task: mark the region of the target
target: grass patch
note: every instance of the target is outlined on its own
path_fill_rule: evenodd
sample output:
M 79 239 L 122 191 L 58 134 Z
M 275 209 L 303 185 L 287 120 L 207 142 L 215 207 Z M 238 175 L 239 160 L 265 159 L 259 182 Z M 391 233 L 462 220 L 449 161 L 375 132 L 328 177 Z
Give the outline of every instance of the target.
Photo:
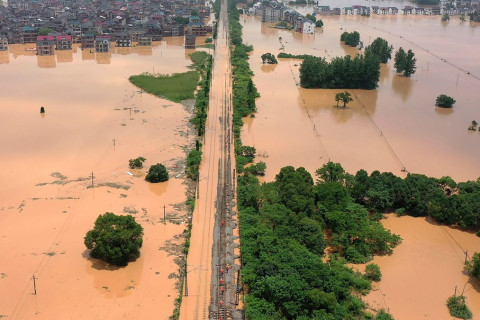
M 447 303 L 450 313 L 450 315 L 461 319 L 472 319 L 472 313 L 470 310 L 466 305 L 466 297 L 464 296 L 452 296 L 448 298 Z
M 197 71 L 190 71 L 183 73 L 178 73 L 170 75 L 155 75 L 146 73 L 129 77 L 130 82 L 147 92 L 167 99 L 175 102 L 179 102 L 183 100 L 194 98 L 194 90 L 195 90 L 199 79 L 199 75 Z

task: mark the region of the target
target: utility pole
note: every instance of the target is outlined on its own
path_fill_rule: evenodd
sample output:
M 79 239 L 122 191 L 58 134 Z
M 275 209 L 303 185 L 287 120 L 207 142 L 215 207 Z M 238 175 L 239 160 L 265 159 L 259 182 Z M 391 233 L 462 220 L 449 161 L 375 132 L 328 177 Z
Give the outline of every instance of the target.
M 458 86 L 459 74 L 457 74 L 456 86 Z
M 166 208 L 164 204 L 163 208 L 164 206 L 164 224 L 166 224 Z
M 130 113 L 130 120 L 132 120 L 132 107 L 129 107 Z
M 32 276 L 33 281 L 34 291 L 34 295 L 38 294 L 37 293 L 36 288 L 36 279 L 39 279 L 35 277 L 35 275 Z
M 115 151 L 116 142 L 116 139 L 114 137 L 113 141 L 113 145 Z
M 91 187 L 94 188 L 94 174 L 95 173 L 91 172 L 91 183 L 92 181 Z

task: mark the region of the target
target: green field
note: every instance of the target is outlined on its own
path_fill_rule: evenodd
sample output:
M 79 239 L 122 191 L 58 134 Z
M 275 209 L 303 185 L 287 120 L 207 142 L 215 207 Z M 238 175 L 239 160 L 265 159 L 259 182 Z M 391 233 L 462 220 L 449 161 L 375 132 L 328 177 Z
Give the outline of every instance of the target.
M 130 82 L 147 92 L 167 99 L 175 102 L 179 102 L 183 100 L 194 98 L 194 91 L 199 80 L 199 75 L 197 71 L 190 71 L 183 73 L 178 73 L 170 75 L 160 75 L 144 74 L 132 76 L 129 77 Z

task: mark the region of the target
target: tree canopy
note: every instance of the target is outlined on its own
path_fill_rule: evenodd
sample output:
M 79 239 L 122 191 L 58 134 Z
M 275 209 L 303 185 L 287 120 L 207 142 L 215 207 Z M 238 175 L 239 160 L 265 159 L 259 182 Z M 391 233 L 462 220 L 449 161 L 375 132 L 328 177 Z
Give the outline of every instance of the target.
M 452 108 L 454 103 L 457 101 L 452 98 L 452 97 L 442 94 L 436 98 L 436 102 L 435 105 L 439 107 L 446 108 Z
M 350 93 L 346 91 L 338 93 L 337 93 L 335 97 L 335 101 L 337 102 L 337 108 L 340 101 L 343 103 L 343 107 L 347 107 L 346 106 L 349 102 L 353 101 L 353 98 L 352 98 Z
M 270 53 L 266 53 L 261 55 L 262 63 L 273 64 L 277 64 L 278 62 L 274 55 Z
M 380 72 L 380 61 L 375 55 L 358 55 L 353 58 L 349 56 L 341 57 L 335 57 L 328 63 L 325 58 L 306 56 L 300 67 L 300 82 L 302 87 L 307 88 L 342 89 L 372 89 L 376 88 L 379 80 Z
M 154 183 L 163 182 L 168 180 L 169 178 L 168 173 L 165 166 L 162 164 L 158 163 L 156 164 L 151 166 L 145 178 L 146 181 Z
M 372 54 L 378 57 L 379 58 L 381 63 L 387 63 L 390 58 L 391 60 L 391 55 L 393 48 L 393 46 L 389 45 L 387 41 L 379 37 L 373 41 L 371 45 L 367 46 L 365 49 L 365 54 Z
M 340 40 L 345 42 L 345 44 L 350 45 L 348 46 L 354 47 L 358 46 L 360 42 L 360 34 L 356 31 L 354 31 L 350 33 L 348 32 L 343 32 L 341 35 Z
M 319 19 L 315 21 L 315 27 L 316 27 L 318 28 L 323 27 L 323 21 L 320 19 Z
M 98 217 L 92 230 L 88 231 L 84 239 L 84 243 L 87 248 L 92 250 L 90 252 L 91 257 L 103 260 L 110 264 L 121 266 L 125 266 L 131 261 L 139 257 L 141 248 L 143 243 L 143 229 L 141 225 L 135 222 L 133 216 L 119 216 L 107 211 L 106 213 Z
M 397 52 L 396 52 L 394 60 L 394 65 L 396 69 L 397 73 L 403 72 L 404 77 L 409 77 L 416 72 L 416 58 L 414 58 L 414 53 L 410 49 L 406 54 L 402 47 L 401 46 Z

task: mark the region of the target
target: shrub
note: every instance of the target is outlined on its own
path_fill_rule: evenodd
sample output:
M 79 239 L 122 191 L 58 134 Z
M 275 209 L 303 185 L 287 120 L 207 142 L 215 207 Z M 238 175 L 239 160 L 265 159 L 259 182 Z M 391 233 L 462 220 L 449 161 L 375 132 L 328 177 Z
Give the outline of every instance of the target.
M 130 159 L 129 162 L 129 167 L 130 169 L 143 168 L 143 162 L 147 160 L 145 158 L 140 156 L 134 159 Z
M 452 108 L 454 103 L 456 102 L 453 98 L 443 94 L 440 94 L 436 99 L 436 106 L 446 108 Z
M 146 181 L 154 183 L 168 181 L 169 177 L 166 168 L 163 164 L 158 163 L 156 164 L 151 166 L 148 173 L 145 178 Z
M 125 266 L 131 261 L 139 257 L 140 253 L 139 249 L 143 246 L 143 229 L 141 225 L 135 222 L 133 216 L 118 216 L 110 212 L 106 213 L 98 217 L 92 230 L 88 231 L 84 239 L 84 243 L 87 248 L 91 249 L 90 254 L 91 257 L 100 259 L 117 266 Z
M 472 314 L 468 307 L 466 305 L 465 300 L 466 300 L 465 296 L 450 296 L 447 301 L 447 305 L 449 309 L 450 315 L 461 319 L 472 319 Z
M 473 255 L 471 260 L 467 261 L 466 260 L 466 265 L 465 267 L 468 273 L 471 275 L 480 279 L 480 253 L 476 252 Z M 478 237 L 480 235 L 480 231 L 478 231 L 477 234 Z
M 380 268 L 377 264 L 371 263 L 366 266 L 365 273 L 366 277 L 373 281 L 380 281 L 382 276 Z
M 323 21 L 320 19 L 315 22 L 315 26 L 319 28 L 319 27 L 323 27 Z

